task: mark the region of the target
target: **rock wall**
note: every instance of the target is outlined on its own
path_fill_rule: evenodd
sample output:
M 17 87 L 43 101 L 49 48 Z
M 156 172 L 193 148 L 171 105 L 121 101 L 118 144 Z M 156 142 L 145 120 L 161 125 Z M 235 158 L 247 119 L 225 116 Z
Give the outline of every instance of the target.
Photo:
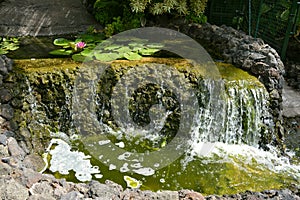
M 100 28 L 99 24 L 95 20 L 87 11 L 85 7 L 80 0 L 66 0 L 62 1 L 58 0 L 48 0 L 44 1 L 34 0 L 24 0 L 20 1 L 10 0 L 0 1 L 0 36 L 40 36 L 59 35 L 76 33 L 86 31 L 90 25 L 96 28 Z
M 14 96 L 12 89 L 13 89 L 13 83 L 8 79 L 7 78 L 9 74 L 9 73 L 12 69 L 13 65 L 13 61 L 5 56 L 4 55 L 0 55 L 0 133 L 10 130 L 14 130 L 16 129 L 16 125 L 12 122 L 12 118 L 14 117 L 14 112 L 13 105 L 11 105 L 15 103 L 13 96 Z

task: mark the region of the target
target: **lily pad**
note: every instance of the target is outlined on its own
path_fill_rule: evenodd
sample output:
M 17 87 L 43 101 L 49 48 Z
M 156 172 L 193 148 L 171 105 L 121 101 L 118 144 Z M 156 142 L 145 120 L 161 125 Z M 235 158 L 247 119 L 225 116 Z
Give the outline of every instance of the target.
M 103 49 L 106 50 L 108 51 L 117 49 L 121 47 L 120 45 L 113 45 L 115 44 L 108 46 Z
M 9 52 L 0 48 L 0 55 L 3 54 L 7 54 Z
M 56 50 L 54 50 L 50 52 L 48 53 L 52 55 L 63 56 L 67 56 L 72 54 L 72 50 L 58 49 Z
M 80 54 L 76 54 L 72 55 L 72 58 L 74 61 L 81 62 L 85 61 L 87 57 Z
M 126 59 L 131 60 L 139 60 L 143 57 L 142 56 L 135 52 L 127 52 L 129 53 L 125 53 L 124 56 Z
M 161 50 L 159 49 L 151 49 L 145 48 L 147 49 L 143 49 L 139 50 L 139 53 L 142 55 L 147 56 L 152 55 L 157 52 Z
M 121 47 L 118 49 L 113 50 L 116 51 L 120 53 L 127 53 L 133 51 L 128 47 L 125 46 Z
M 84 56 L 92 56 L 93 55 L 93 51 L 89 49 L 84 49 L 80 54 Z
M 96 59 L 104 62 L 107 62 L 115 60 L 121 57 L 120 54 L 116 53 L 97 53 L 99 52 L 95 53 L 95 55 Z
M 156 49 L 160 49 L 164 47 L 164 45 L 159 43 L 151 43 L 153 44 L 148 44 L 146 45 L 147 47 Z
M 69 46 L 69 44 L 71 41 L 64 38 L 58 38 L 54 40 L 53 44 L 59 46 Z

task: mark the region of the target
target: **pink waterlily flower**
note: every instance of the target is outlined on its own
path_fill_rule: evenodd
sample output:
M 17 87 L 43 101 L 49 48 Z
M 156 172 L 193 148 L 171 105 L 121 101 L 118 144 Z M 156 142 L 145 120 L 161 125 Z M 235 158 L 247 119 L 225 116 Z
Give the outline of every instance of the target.
M 81 41 L 81 42 L 76 43 L 76 47 L 80 49 L 83 49 L 86 45 L 86 43 Z

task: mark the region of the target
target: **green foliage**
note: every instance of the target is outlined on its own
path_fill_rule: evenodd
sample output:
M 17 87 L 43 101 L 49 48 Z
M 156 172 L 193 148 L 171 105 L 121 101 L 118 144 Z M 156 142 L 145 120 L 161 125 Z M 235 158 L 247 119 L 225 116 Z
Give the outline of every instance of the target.
M 6 54 L 10 52 L 8 51 L 13 51 L 18 49 L 19 47 L 19 40 L 18 38 L 8 37 L 4 38 L 6 37 L 0 37 L 0 55 L 2 54 Z
M 61 56 L 71 56 L 73 60 L 80 62 L 87 60 L 97 60 L 105 62 L 108 62 L 119 59 L 135 60 L 139 60 L 145 56 L 151 56 L 162 49 L 164 45 L 156 43 L 150 43 L 146 40 L 143 40 L 135 38 L 119 38 L 116 40 L 106 40 L 104 41 L 98 37 L 91 35 L 85 35 L 73 41 L 62 38 L 58 38 L 54 40 L 53 44 L 62 48 L 48 52 L 52 55 Z M 81 42 L 85 42 L 86 46 L 82 49 L 76 48 L 76 43 Z
M 113 35 L 114 34 L 127 30 L 140 27 L 141 23 L 140 22 L 140 18 L 144 15 L 141 13 L 135 13 L 131 12 L 131 7 L 130 9 L 129 1 L 125 0 L 115 0 L 111 1 L 105 0 L 97 0 L 94 5 L 95 13 L 95 17 L 99 23 L 105 26 L 105 27 L 104 31 L 106 36 L 109 37 Z
M 94 11 L 95 17 L 98 22 L 103 25 L 109 24 L 113 22 L 113 18 L 115 17 L 122 16 L 123 14 L 123 5 L 121 0 L 96 0 L 96 2 L 94 4 Z
M 189 21 L 199 23 L 205 23 L 207 20 L 203 14 L 208 0 L 153 0 L 155 1 L 147 0 L 115 0 L 111 1 L 107 0 L 97 0 L 94 4 L 94 10 L 95 18 L 105 27 L 104 31 L 106 36 L 109 37 L 117 33 L 127 30 L 140 27 L 141 25 L 144 26 L 146 22 L 146 18 L 150 19 L 153 15 L 170 14 L 175 15 L 185 16 Z
M 182 15 L 186 16 L 190 14 L 192 14 L 196 16 L 201 16 L 203 13 L 205 9 L 208 0 L 155 0 L 153 1 L 149 0 L 130 0 L 130 5 L 133 11 L 137 13 L 142 12 L 149 12 L 146 10 L 149 10 L 151 14 L 156 15 L 160 15 L 166 13 L 170 13 Z
M 191 13 L 185 17 L 187 18 L 186 19 L 190 22 L 199 23 L 199 24 L 203 24 L 207 22 L 207 17 L 203 14 L 198 15 L 198 16 L 193 13 Z

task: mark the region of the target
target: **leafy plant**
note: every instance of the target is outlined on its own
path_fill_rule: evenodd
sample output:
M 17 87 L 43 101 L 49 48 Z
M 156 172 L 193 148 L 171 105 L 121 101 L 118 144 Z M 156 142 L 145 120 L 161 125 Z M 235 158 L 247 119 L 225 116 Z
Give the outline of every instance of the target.
M 119 59 L 135 60 L 139 60 L 145 56 L 151 56 L 163 48 L 163 44 L 152 43 L 145 40 L 134 38 L 126 39 L 128 38 L 119 38 L 115 40 L 112 39 L 103 41 L 101 40 L 93 40 L 88 36 L 79 38 L 74 41 L 68 40 L 64 38 L 58 38 L 54 40 L 53 44 L 62 48 L 50 52 L 50 54 L 60 56 L 71 56 L 73 60 L 81 62 L 85 60 L 97 60 L 105 62 L 108 62 Z M 80 43 L 84 43 L 86 45 L 82 48 L 79 49 L 75 47 Z
M 127 30 L 140 27 L 141 23 L 140 18 L 144 15 L 141 13 L 133 13 L 131 10 L 130 5 L 128 0 L 112 0 L 114 1 L 108 0 L 97 0 L 94 4 L 94 14 L 97 21 L 105 27 L 104 32 L 107 37 L 109 37 L 113 35 L 114 34 Z
M 201 16 L 202 13 L 203 15 L 208 0 L 188 0 L 190 1 L 184 0 L 153 0 L 155 1 L 147 0 L 130 0 L 130 5 L 133 11 L 137 13 L 142 12 L 149 12 L 154 15 L 160 15 L 166 13 L 170 13 L 182 15 L 186 16 L 190 14 L 194 14 L 196 16 Z
M 207 22 L 207 17 L 203 14 L 196 15 L 193 13 L 191 13 L 187 15 L 186 18 L 188 21 L 196 23 L 203 24 Z
M 19 47 L 19 40 L 18 38 L 10 37 L 12 38 L 6 37 L 7 38 L 3 37 L 4 38 L 0 37 L 0 55 L 2 54 L 6 54 L 10 52 L 8 51 L 13 51 L 18 49 Z

